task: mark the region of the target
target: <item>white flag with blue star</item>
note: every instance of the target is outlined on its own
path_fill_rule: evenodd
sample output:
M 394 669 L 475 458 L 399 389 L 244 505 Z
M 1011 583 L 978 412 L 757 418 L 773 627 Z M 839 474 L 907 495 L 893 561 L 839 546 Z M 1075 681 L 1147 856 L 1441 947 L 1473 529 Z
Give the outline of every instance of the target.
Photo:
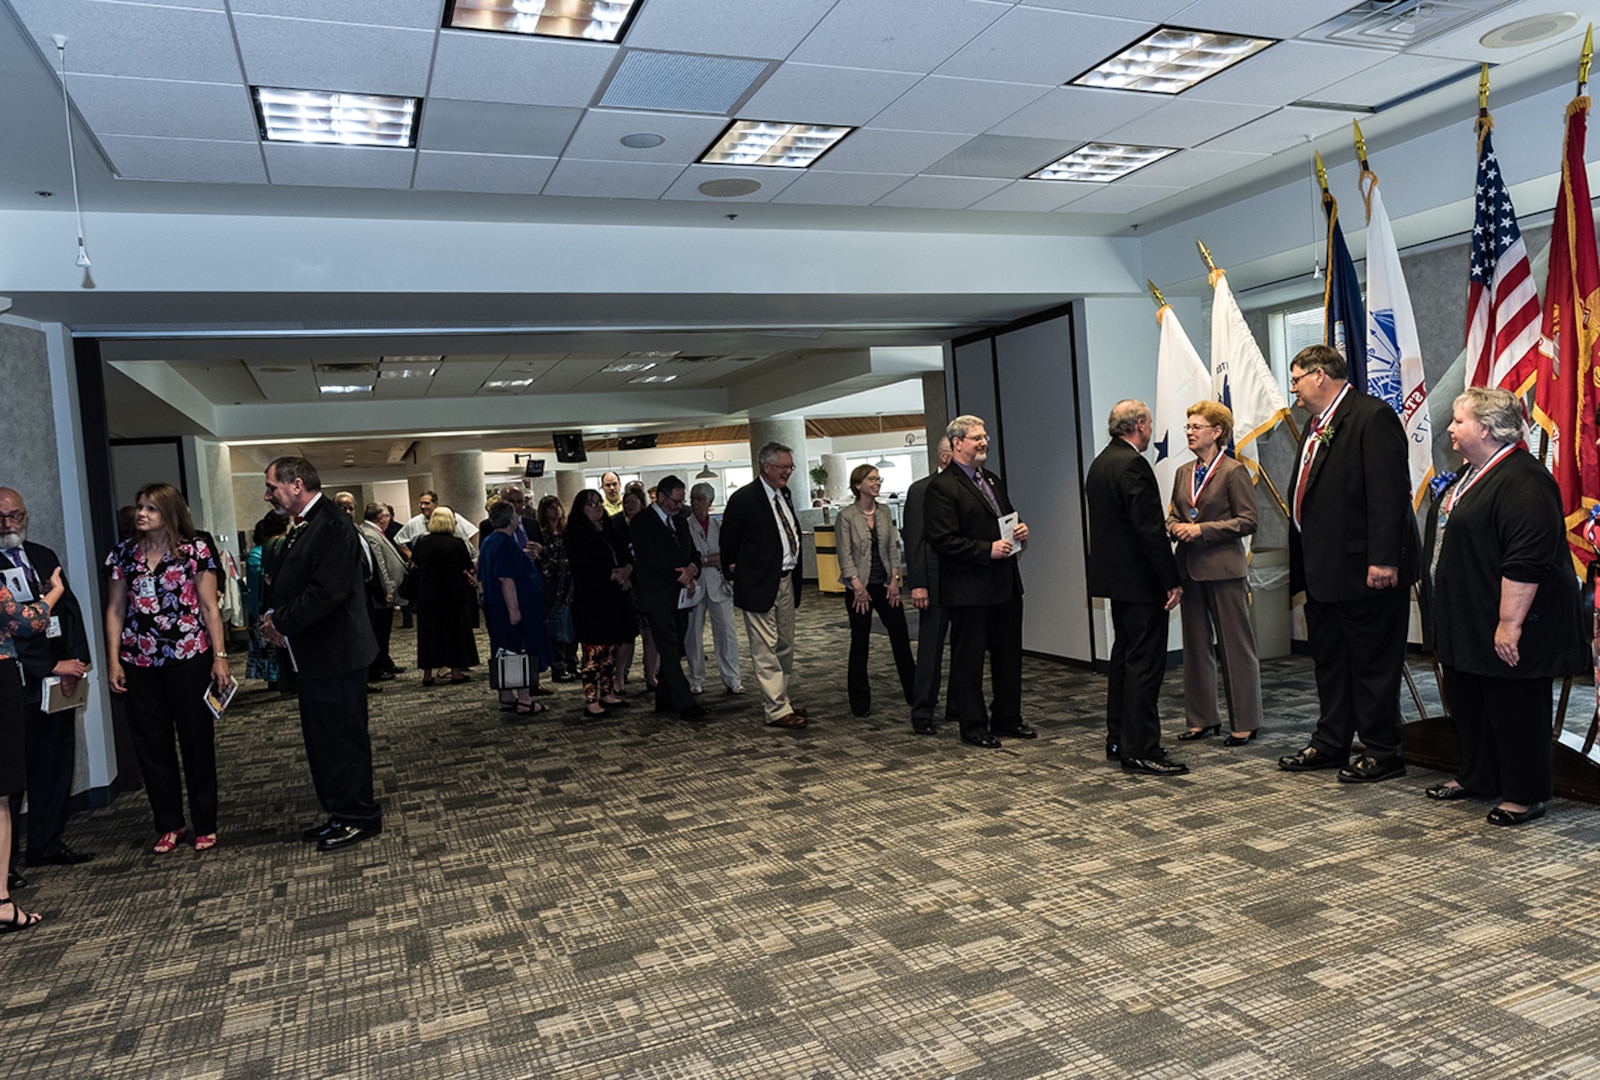
M 1187 447 L 1185 428 L 1189 406 L 1212 398 L 1211 377 L 1170 306 L 1165 306 L 1158 312 L 1161 328 L 1155 400 L 1153 412 L 1151 450 L 1162 506 L 1169 509 L 1177 468 L 1192 459 Z
M 1407 438 L 1414 507 L 1426 496 L 1433 471 L 1432 435 L 1419 337 L 1395 241 L 1376 180 L 1370 173 L 1363 175 L 1363 185 L 1370 184 L 1367 242 L 1367 366 L 1368 392 L 1390 404 L 1401 418 Z
M 1281 386 L 1273 375 L 1239 308 L 1223 271 L 1219 269 L 1212 274 L 1214 291 L 1211 346 L 1213 395 L 1234 413 L 1233 447 L 1236 457 L 1250 466 L 1254 479 L 1259 452 L 1251 444 L 1289 416 L 1289 407 Z

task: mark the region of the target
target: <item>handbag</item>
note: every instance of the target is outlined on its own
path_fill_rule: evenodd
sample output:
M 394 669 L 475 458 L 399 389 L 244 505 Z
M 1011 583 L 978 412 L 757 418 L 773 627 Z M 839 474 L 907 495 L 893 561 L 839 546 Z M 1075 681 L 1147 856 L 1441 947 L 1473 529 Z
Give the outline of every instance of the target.
M 489 679 L 491 689 L 498 690 L 524 689 L 532 686 L 532 668 L 530 657 L 524 653 L 514 653 L 501 648 L 492 659 L 490 664 Z

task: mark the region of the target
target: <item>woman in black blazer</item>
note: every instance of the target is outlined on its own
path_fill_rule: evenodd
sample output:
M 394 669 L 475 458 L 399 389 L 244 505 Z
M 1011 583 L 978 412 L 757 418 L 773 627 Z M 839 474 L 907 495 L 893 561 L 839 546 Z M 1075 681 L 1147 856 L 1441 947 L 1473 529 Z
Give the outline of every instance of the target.
M 571 615 L 582 653 L 581 676 L 588 716 L 606 716 L 608 709 L 625 703 L 613 692 L 617 644 L 632 641 L 638 625 L 631 595 L 632 562 L 628 543 L 619 530 L 607 526 L 601 493 L 586 488 L 574 500 L 564 536 L 572 583 Z
M 454 534 L 456 517 L 447 506 L 434 508 L 428 522 L 428 533 L 415 542 L 411 553 L 416 575 L 417 666 L 422 669 L 424 687 L 434 685 L 434 668 L 453 683 L 468 682 L 466 669 L 479 663 L 474 632 L 476 596 L 472 578 L 474 557 L 466 543 Z

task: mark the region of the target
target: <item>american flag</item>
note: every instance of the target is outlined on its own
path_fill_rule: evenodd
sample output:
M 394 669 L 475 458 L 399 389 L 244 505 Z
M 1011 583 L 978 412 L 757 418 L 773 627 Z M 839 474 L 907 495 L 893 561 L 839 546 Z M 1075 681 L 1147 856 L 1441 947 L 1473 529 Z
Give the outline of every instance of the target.
M 1540 338 L 1541 310 L 1529 260 L 1512 203 L 1501 176 L 1490 133 L 1480 118 L 1481 137 L 1477 173 L 1467 320 L 1468 385 L 1503 387 L 1521 396 L 1535 377 Z

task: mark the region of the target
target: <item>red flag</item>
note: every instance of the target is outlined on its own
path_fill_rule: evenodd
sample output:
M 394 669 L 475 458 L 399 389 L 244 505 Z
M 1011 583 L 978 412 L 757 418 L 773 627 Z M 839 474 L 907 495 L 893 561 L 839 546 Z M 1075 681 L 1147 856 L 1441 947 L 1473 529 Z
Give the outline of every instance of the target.
M 1535 397 L 1534 421 L 1549 434 L 1551 470 L 1561 490 L 1569 541 L 1575 561 L 1581 566 L 1595 558 L 1594 547 L 1581 535 L 1591 507 L 1600 499 L 1600 462 L 1596 446 L 1596 345 L 1600 338 L 1600 256 L 1597 252 L 1584 156 L 1589 98 L 1581 95 L 1568 106 L 1560 191 L 1554 214 Z

